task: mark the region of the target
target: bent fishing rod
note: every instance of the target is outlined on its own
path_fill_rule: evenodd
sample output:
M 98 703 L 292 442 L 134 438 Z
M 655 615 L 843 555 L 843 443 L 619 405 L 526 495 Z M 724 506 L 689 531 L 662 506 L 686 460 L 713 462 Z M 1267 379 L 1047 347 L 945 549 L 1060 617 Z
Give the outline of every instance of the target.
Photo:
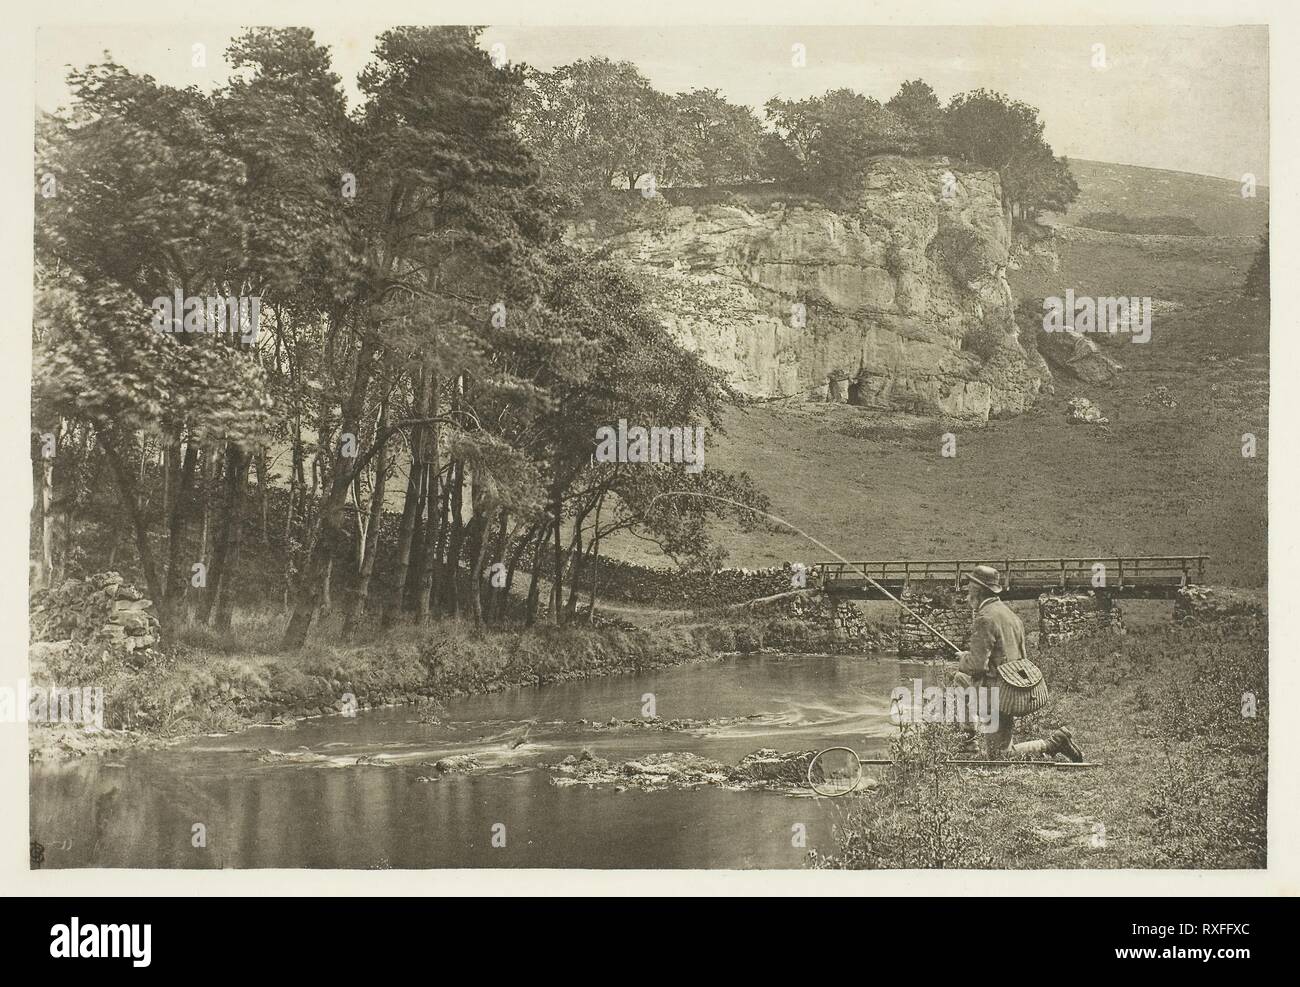
M 823 543 L 791 523 L 771 513 L 759 510 L 743 503 L 715 495 L 684 491 L 657 494 L 646 507 L 647 514 L 659 498 L 675 496 L 689 496 L 721 502 L 761 515 L 785 526 L 831 555 L 860 575 L 879 592 L 899 606 L 957 654 L 962 654 L 962 649 L 916 612 L 867 573 Z

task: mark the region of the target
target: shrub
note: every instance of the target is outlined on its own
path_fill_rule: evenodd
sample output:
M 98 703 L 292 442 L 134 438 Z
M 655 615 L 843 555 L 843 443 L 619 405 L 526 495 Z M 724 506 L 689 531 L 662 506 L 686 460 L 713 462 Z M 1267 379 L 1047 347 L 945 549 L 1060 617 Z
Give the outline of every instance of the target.
M 982 849 L 969 824 L 974 813 L 954 767 L 945 762 L 954 755 L 961 739 L 959 732 L 940 724 L 904 724 L 890 746 L 893 762 L 882 785 L 850 811 L 844 825 L 837 830 L 837 851 L 834 855 L 808 854 L 811 867 L 837 869 L 989 868 L 999 866 L 993 856 Z
M 965 285 L 987 275 L 994 269 L 996 262 L 995 250 L 982 234 L 970 227 L 950 222 L 941 226 L 929 248 L 941 266 L 959 283 Z
M 1005 335 L 997 326 L 983 322 L 969 329 L 961 340 L 961 348 L 978 356 L 982 362 L 987 363 L 993 359 L 1002 347 Z

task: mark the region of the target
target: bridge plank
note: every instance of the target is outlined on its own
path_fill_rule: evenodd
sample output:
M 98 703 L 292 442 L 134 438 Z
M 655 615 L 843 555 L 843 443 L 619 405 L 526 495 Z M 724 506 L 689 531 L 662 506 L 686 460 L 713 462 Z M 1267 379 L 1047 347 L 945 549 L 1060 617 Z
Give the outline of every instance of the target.
M 979 564 L 992 564 L 1000 568 L 1007 584 L 1004 598 L 1028 599 L 1053 590 L 1082 591 L 1101 589 L 1110 595 L 1151 598 L 1173 598 L 1181 587 L 1203 582 L 1208 555 L 1169 555 L 1161 556 L 1060 557 L 1048 558 L 1004 559 L 993 562 L 971 559 L 911 560 L 907 559 L 819 562 L 812 567 L 824 590 L 835 595 L 863 599 L 883 599 L 887 598 L 864 577 L 864 573 L 896 596 L 907 588 L 937 588 L 960 584 L 962 573 Z M 1093 565 L 1104 565 L 1108 583 L 1103 587 L 1093 587 Z

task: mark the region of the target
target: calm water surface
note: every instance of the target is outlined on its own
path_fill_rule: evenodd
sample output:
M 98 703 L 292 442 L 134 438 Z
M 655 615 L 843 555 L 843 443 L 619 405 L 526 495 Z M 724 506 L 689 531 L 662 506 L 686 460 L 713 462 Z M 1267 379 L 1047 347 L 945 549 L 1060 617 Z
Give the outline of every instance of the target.
M 439 725 L 421 724 L 410 706 L 308 720 L 291 729 L 260 728 L 229 736 L 201 738 L 172 749 L 34 765 L 32 777 L 32 837 L 46 846 L 46 867 L 284 868 L 586 867 L 595 868 L 798 868 L 810 848 L 833 850 L 833 830 L 850 801 L 709 788 L 650 792 L 552 785 L 553 773 L 541 767 L 584 749 L 615 762 L 659 751 L 689 752 L 731 763 L 762 746 L 787 751 L 845 745 L 877 757 L 894 729 L 888 721 L 888 692 L 901 682 L 932 675 L 932 669 L 889 657 L 764 657 L 745 658 L 454 700 Z M 637 718 L 646 693 L 652 693 L 661 718 L 754 717 L 745 722 L 685 733 L 627 729 L 597 731 L 578 722 Z M 484 771 L 421 783 L 431 761 L 454 754 L 474 754 Z M 259 757 L 265 749 L 293 754 L 299 760 L 267 763 Z M 194 823 L 206 826 L 207 848 L 191 846 Z M 795 823 L 805 825 L 807 847 L 791 846 Z M 506 847 L 492 847 L 493 826 L 505 825 Z M 378 757 L 389 765 L 356 764 L 361 756 Z M 531 720 L 525 743 L 510 749 Z

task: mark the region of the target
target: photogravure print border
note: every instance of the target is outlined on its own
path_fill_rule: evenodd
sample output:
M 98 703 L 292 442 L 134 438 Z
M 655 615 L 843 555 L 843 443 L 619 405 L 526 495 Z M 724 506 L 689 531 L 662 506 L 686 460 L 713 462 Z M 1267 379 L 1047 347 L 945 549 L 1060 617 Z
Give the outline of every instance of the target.
M 967 873 L 637 872 L 636 893 L 866 893 L 887 895 L 929 893 L 1060 893 L 1061 874 L 1049 871 Z M 1270 736 L 1270 865 L 1264 872 L 1071 872 L 1070 893 L 1273 893 L 1300 890 L 1300 870 L 1291 838 L 1298 821 L 1297 772 L 1276 767 L 1295 764 L 1300 731 L 1279 717 Z M 224 892 L 245 894 L 261 891 L 326 894 L 346 892 L 421 893 L 481 891 L 627 892 L 628 872 L 570 871 L 301 872 L 249 871 L 222 874 Z M 24 852 L 28 834 L 26 740 L 18 730 L 0 730 L 0 789 L 12 798 L 16 787 L 23 793 L 0 823 L 0 871 L 7 885 L 27 893 L 182 893 L 200 888 L 214 894 L 212 875 L 153 871 L 31 873 Z M 32 282 L 30 173 L 32 34 L 18 25 L 7 41 L 6 71 L 13 76 L 3 114 L 10 149 L 3 157 L 9 200 L 5 274 L 19 303 L 17 323 L 29 322 Z M 1271 92 L 1293 92 L 1298 81 L 1293 59 L 1279 54 L 1297 42 L 1296 17 L 1283 4 L 1187 4 L 1167 13 L 1155 4 L 1107 2 L 1052 8 L 1052 23 L 1108 24 L 1271 21 Z M 434 12 L 424 3 L 389 3 L 366 8 L 366 19 L 405 23 L 526 23 L 609 24 L 620 14 L 596 3 L 568 4 L 554 22 L 555 11 L 527 4 L 443 4 Z M 626 13 L 629 23 L 865 23 L 871 18 L 858 3 L 826 4 L 815 8 L 732 1 L 701 12 L 692 4 L 666 4 Z M 8 520 L 0 594 L 9 615 L 3 661 L 5 678 L 13 681 L 25 673 L 27 572 L 24 560 L 29 489 L 8 483 L 3 494 Z M 1045 15 L 1035 2 L 1009 3 L 974 11 L 968 3 L 880 4 L 874 18 L 896 24 L 1042 23 Z M 1295 462 L 1288 428 L 1272 432 L 1270 553 L 1282 559 L 1300 540 L 1295 513 L 1282 508 Z M 26 457 L 27 385 L 31 356 L 25 332 L 5 334 L 10 452 Z M 1297 145 L 1293 129 L 1295 110 L 1273 103 L 1270 186 L 1287 190 Z M 1274 265 L 1283 271 L 1296 262 L 1294 196 L 1272 197 Z M 1270 689 L 1281 708 L 1300 694 L 1300 677 L 1285 648 L 1270 649 Z M 1282 372 L 1300 364 L 1297 335 L 1276 305 L 1270 364 Z M 169 4 L 138 2 L 117 4 L 112 16 L 121 23 L 179 20 Z M 346 13 L 321 14 L 319 4 L 277 4 L 274 20 L 279 23 L 347 22 Z M 1300 621 L 1289 608 L 1270 609 L 1270 643 L 1295 641 Z M 1300 403 L 1293 388 L 1274 388 L 1269 416 L 1283 423 L 1300 419 Z M 268 20 L 255 4 L 225 3 L 212 11 L 225 22 L 257 24 Z M 1282 569 L 1270 573 L 1270 596 L 1288 600 L 1294 576 Z M 82 11 L 45 8 L 32 16 L 74 23 Z

